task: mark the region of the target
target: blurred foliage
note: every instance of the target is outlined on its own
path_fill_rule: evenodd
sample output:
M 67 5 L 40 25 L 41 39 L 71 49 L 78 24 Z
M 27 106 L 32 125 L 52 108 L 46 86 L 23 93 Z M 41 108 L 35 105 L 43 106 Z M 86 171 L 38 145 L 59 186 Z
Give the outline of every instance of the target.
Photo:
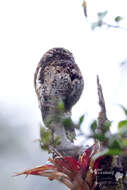
M 92 23 L 91 26 L 92 31 L 93 30 L 97 27 L 101 27 L 103 25 L 103 21 L 108 12 L 106 11 L 102 12 L 100 12 L 97 14 L 98 18 L 98 20 L 97 21 Z
M 105 25 L 106 26 L 109 28 L 111 27 L 116 28 L 121 28 L 120 25 L 118 25 L 121 20 L 123 20 L 123 17 L 119 16 L 115 16 L 117 17 L 113 18 L 112 23 L 114 24 L 110 24 L 106 22 L 105 21 L 105 17 L 106 17 L 108 13 L 107 9 L 106 11 L 97 13 L 97 17 L 98 17 L 97 21 L 92 23 L 91 25 L 91 29 L 93 30 L 97 27 L 101 27 Z
M 127 67 L 125 67 L 127 64 L 127 58 L 126 58 L 120 63 L 120 67 L 124 69 L 123 70 Z
M 127 120 L 123 120 L 119 122 L 117 126 L 118 132 L 114 134 L 111 133 L 110 130 L 112 126 L 112 122 L 108 121 L 105 125 L 105 129 L 99 133 L 98 129 L 98 125 L 96 120 L 94 120 L 90 126 L 91 132 L 89 138 L 94 138 L 92 139 L 97 140 L 106 148 L 101 152 L 100 152 L 95 156 L 98 157 L 104 155 L 117 155 L 126 154 L 127 142 Z M 125 115 L 127 119 L 127 109 L 123 106 L 121 106 L 125 114 Z
M 123 20 L 123 17 L 119 15 L 115 16 L 115 18 L 112 18 L 112 23 L 114 24 L 112 24 L 105 22 L 105 19 L 108 14 L 108 11 L 106 10 L 102 12 L 98 12 L 97 15 L 97 21 L 93 21 L 91 24 L 91 29 L 93 30 L 97 28 L 97 27 L 101 27 L 105 25 L 106 26 L 109 28 L 110 27 L 114 28 L 118 28 L 122 29 L 127 30 L 127 28 L 124 28 L 119 25 L 121 23 L 119 22 Z M 86 0 L 84 0 L 82 6 L 83 6 L 84 14 L 88 21 L 89 16 L 87 12 L 87 4 Z

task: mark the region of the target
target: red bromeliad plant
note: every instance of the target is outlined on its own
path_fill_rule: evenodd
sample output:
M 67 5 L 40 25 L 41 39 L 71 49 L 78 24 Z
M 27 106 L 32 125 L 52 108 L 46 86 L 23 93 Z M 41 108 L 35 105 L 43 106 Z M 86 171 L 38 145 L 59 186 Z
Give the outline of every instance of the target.
M 67 156 L 63 156 L 58 153 L 58 155 L 53 159 L 49 158 L 49 160 L 51 164 L 47 164 L 42 166 L 27 170 L 24 171 L 16 174 L 16 175 L 20 175 L 24 174 L 29 175 L 35 175 L 44 176 L 49 178 L 49 180 L 57 180 L 65 184 L 69 189 L 74 190 L 94 190 L 96 187 L 96 182 L 95 184 L 96 178 L 96 171 L 98 164 L 98 159 L 95 161 L 94 157 L 95 155 L 99 150 L 99 145 L 100 144 L 96 143 L 94 145 L 85 150 L 83 154 L 78 156 L 78 157 Z

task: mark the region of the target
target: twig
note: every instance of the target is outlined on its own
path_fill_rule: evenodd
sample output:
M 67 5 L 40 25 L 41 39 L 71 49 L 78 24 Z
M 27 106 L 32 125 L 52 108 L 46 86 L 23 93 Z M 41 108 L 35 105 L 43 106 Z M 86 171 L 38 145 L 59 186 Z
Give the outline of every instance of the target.
M 111 28 L 112 26 L 112 28 L 121 29 L 127 31 L 127 28 L 122 27 L 118 25 L 114 25 L 104 22 L 102 22 L 103 25 L 107 25 L 106 26 Z

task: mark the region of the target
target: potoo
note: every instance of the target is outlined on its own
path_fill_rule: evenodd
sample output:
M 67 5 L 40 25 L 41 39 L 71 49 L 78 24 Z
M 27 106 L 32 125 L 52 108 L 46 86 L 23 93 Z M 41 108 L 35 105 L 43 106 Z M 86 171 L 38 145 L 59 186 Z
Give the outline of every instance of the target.
M 83 78 L 81 74 L 80 70 L 75 62 L 74 58 L 71 52 L 66 49 L 62 48 L 53 48 L 44 54 L 37 67 L 34 78 L 34 82 L 35 90 L 37 94 L 39 103 L 39 105 L 44 123 L 46 123 L 46 122 L 49 118 L 52 119 L 52 118 L 56 112 L 56 108 L 59 102 L 63 102 L 64 106 L 64 115 L 70 115 L 72 107 L 79 99 L 83 90 L 84 84 Z M 65 129 L 67 133 L 68 131 L 72 132 L 75 130 L 73 129 Z

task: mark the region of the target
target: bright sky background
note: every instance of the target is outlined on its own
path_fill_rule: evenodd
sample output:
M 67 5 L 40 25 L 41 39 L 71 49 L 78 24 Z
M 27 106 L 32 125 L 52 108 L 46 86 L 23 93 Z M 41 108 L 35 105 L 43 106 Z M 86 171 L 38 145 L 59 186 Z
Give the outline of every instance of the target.
M 83 113 L 87 113 L 87 121 L 97 117 L 99 109 L 98 104 L 98 100 L 96 88 L 96 75 L 99 74 L 102 85 L 108 113 L 109 119 L 118 121 L 120 119 L 124 118 L 120 110 L 117 105 L 119 103 L 127 106 L 126 96 L 127 98 L 127 76 L 126 78 L 127 72 L 122 74 L 119 65 L 120 62 L 127 57 L 127 31 L 116 29 L 108 29 L 104 28 L 91 31 L 90 26 L 85 19 L 82 7 L 82 1 L 78 0 L 5 0 L 0 2 L 0 81 L 0 103 L 4 105 L 11 113 L 15 110 L 22 110 L 22 114 L 24 115 L 24 119 L 28 120 L 37 125 L 41 119 L 36 96 L 34 91 L 33 82 L 33 77 L 37 64 L 44 53 L 49 49 L 55 47 L 63 47 L 69 49 L 74 55 L 75 59 L 83 74 L 85 82 L 84 92 L 80 100 L 73 110 L 73 117 L 76 121 Z M 111 18 L 120 15 L 124 17 L 123 25 L 127 26 L 127 0 L 87 0 L 89 21 L 96 21 L 96 12 L 108 10 L 109 14 L 106 21 L 111 22 Z M 38 131 L 33 127 L 33 132 L 37 137 Z

